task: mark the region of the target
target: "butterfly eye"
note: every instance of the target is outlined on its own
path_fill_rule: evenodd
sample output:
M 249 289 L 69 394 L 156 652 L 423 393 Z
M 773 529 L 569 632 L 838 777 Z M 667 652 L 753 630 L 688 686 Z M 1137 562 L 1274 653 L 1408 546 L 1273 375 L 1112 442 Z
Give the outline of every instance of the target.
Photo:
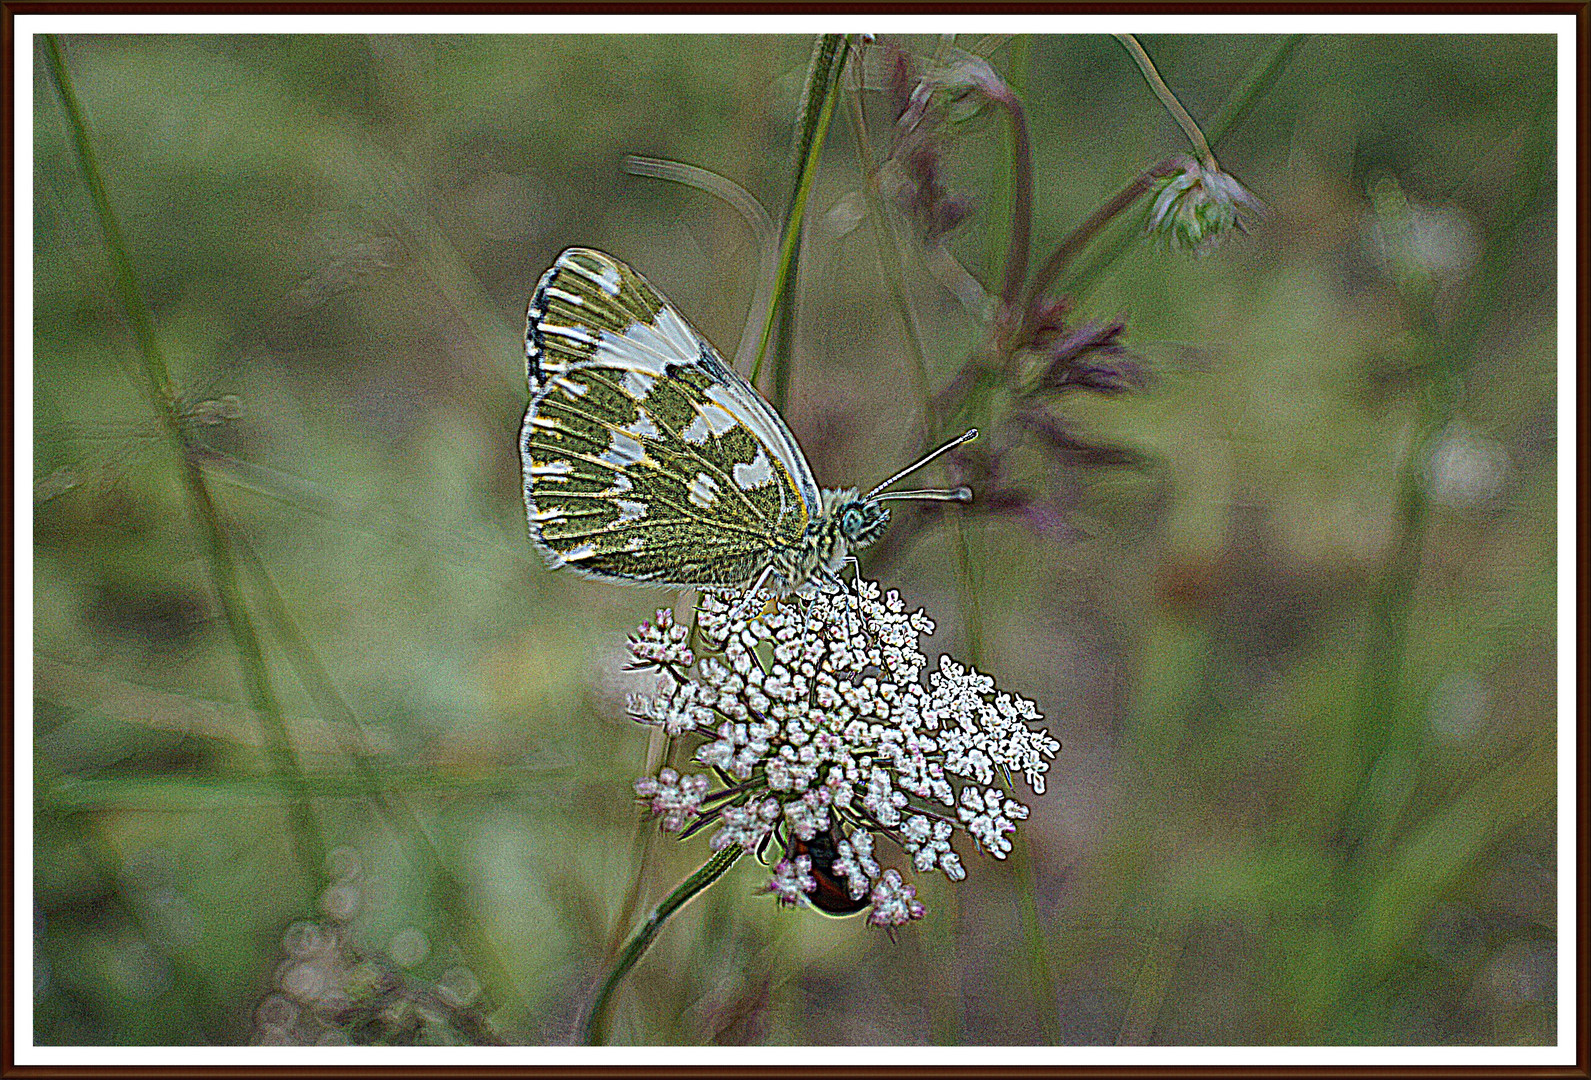
M 863 530 L 865 522 L 864 515 L 860 506 L 853 504 L 842 509 L 839 516 L 839 523 L 841 531 L 848 540 L 854 541 Z

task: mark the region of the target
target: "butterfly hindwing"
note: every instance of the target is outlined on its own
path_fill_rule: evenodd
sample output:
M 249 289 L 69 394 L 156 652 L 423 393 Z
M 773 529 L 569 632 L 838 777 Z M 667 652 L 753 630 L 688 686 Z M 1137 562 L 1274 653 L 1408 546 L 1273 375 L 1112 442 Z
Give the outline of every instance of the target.
M 623 263 L 589 249 L 569 249 L 539 282 L 527 312 L 526 349 L 531 398 L 520 437 L 526 500 L 533 538 L 553 567 L 566 566 L 597 577 L 682 587 L 747 585 L 777 548 L 797 546 L 819 502 L 816 485 L 794 439 L 776 413 L 648 283 Z

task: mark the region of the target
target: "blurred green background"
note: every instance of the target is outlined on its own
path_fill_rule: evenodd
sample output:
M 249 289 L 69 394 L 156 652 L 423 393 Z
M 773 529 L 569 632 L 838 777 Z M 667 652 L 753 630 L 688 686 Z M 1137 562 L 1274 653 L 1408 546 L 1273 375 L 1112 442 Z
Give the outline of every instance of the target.
M 639 268 L 729 355 L 757 284 L 758 250 L 736 212 L 699 190 L 622 171 L 628 153 L 676 159 L 723 174 L 781 213 L 792 185 L 791 145 L 810 37 L 88 37 L 60 43 L 239 573 L 302 780 L 277 782 L 268 720 L 252 709 L 173 450 L 160 431 L 43 52 L 35 57 L 34 527 L 35 1039 L 56 1044 L 476 1040 L 562 1042 L 632 920 L 707 857 L 706 841 L 647 840 L 629 785 L 648 765 L 648 733 L 623 717 L 625 633 L 671 596 L 546 573 L 526 541 L 515 440 L 525 395 L 520 337 L 529 289 L 564 246 L 595 245 Z M 1555 236 L 1553 39 L 1533 36 L 1309 37 L 1217 149 L 1268 212 L 1205 258 L 1136 243 L 1079 301 L 1073 318 L 1122 318 L 1154 381 L 1143 394 L 1060 397 L 1051 409 L 1081 437 L 1131 450 L 1132 465 L 1068 464 L 1048 481 L 1071 494 L 1064 537 L 995 514 L 965 517 L 970 588 L 958 587 L 957 526 L 944 517 L 876 573 L 940 622 L 930 646 L 967 659 L 969 613 L 982 626 L 975 659 L 1007 689 L 1034 698 L 1064 746 L 1024 829 L 1026 858 L 1002 863 L 966 851 L 966 881 L 918 880 L 930 916 L 891 940 L 861 923 L 775 908 L 749 859 L 672 922 L 617 999 L 612 1038 L 645 1043 L 1552 1043 L 1556 1037 Z M 809 209 L 787 418 L 825 485 L 875 483 L 921 446 L 903 334 L 865 214 L 856 141 L 843 107 L 835 116 Z M 1119 44 L 1108 37 L 971 38 L 953 44 L 989 59 L 1026 100 L 1034 149 L 1034 262 L 1130 176 L 1187 145 Z M 990 115 L 945 143 L 945 183 L 978 207 L 946 245 L 986 285 L 1002 238 L 1007 128 Z M 1146 36 L 1142 42 L 1193 117 L 1210 118 L 1276 38 Z M 985 329 L 936 281 L 929 249 L 909 244 L 901 279 L 939 389 L 981 341 Z M 868 91 L 874 155 L 888 152 L 889 102 Z M 948 43 L 923 37 L 894 42 L 925 63 Z M 883 41 L 869 48 L 869 86 L 885 83 Z

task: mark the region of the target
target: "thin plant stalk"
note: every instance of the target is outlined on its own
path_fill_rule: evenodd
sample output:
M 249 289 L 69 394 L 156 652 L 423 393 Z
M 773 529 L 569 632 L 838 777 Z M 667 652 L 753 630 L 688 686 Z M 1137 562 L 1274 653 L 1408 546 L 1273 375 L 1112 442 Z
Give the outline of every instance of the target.
M 361 718 L 343 699 L 327 671 L 299 629 L 263 560 L 245 538 L 237 536 L 235 541 L 241 561 L 250 572 L 268 624 L 298 678 L 324 715 L 337 716 L 352 735 L 344 749 L 366 794 L 396 835 L 407 841 L 413 857 L 427 877 L 436 883 L 441 908 L 461 926 L 473 965 L 481 975 L 489 995 L 500 1004 L 522 996 L 508 968 L 465 896 L 464 887 L 447 867 L 407 801 L 393 790 L 372 762 L 366 729 Z
M 850 42 L 843 35 L 822 35 L 816 45 L 802 101 L 797 176 L 786 217 L 772 295 L 755 351 L 750 381 L 756 386 L 781 305 L 793 303 L 795 258 L 802 231 L 805 210 L 815 178 L 818 161 L 833 112 L 839 75 Z M 775 396 L 773 402 L 777 408 L 783 405 Z
M 1031 149 L 1024 107 L 1015 94 L 1007 94 L 1000 99 L 1008 113 L 1012 146 L 1012 207 L 1010 233 L 1007 243 L 1005 270 L 1001 292 L 1002 301 L 1008 306 L 1015 303 L 1027 277 L 1031 237 L 1033 183 Z
M 1251 105 L 1267 92 L 1308 36 L 1295 33 L 1282 38 L 1254 65 L 1218 112 L 1205 126 L 1204 133 L 1212 150 L 1220 146 L 1233 127 L 1242 117 Z
M 1037 1017 L 1047 1042 L 1053 1045 L 1061 1042 L 1057 992 L 1048 940 L 1043 930 L 1037 903 L 1037 886 L 1031 849 L 1026 837 L 1019 837 L 1013 848 L 1011 858 L 1016 879 L 1029 978 L 1033 987 Z
M 194 442 L 180 415 L 176 392 L 94 152 L 93 142 L 55 35 L 43 37 L 44 59 L 63 106 L 80 169 L 104 237 L 117 295 L 138 344 L 146 391 L 178 462 L 180 479 L 201 537 L 212 583 L 237 652 L 245 695 L 265 724 L 268 754 L 275 777 L 293 797 L 287 812 L 297 858 L 317 893 L 328 883 L 325 859 L 326 845 L 312 811 L 309 789 L 289 737 L 258 634 L 249 615 L 225 525 L 201 467 Z
M 651 813 L 643 812 L 637 814 L 636 829 L 632 842 L 631 861 L 634 871 L 617 915 L 614 920 L 606 957 L 610 961 L 617 955 L 622 943 L 621 935 L 633 918 L 652 865 L 658 830 L 653 826 Z M 655 728 L 648 743 L 645 765 L 645 775 L 655 775 L 663 764 L 669 761 L 673 740 L 666 732 Z M 696 626 L 693 621 L 693 640 Z
M 1011 230 L 1011 157 L 996 157 L 989 201 L 991 212 L 988 217 L 985 241 L 985 258 L 988 280 L 993 281 L 1005 255 Z M 1009 53 L 1009 70 L 1006 81 L 1015 93 L 1020 95 L 1025 92 L 1031 48 L 1031 34 L 1019 34 L 1011 37 Z M 1010 151 L 1014 154 L 1014 134 L 1008 132 L 1006 137 L 1011 143 Z
M 656 907 L 641 926 L 637 928 L 613 964 L 593 1000 L 581 1027 L 581 1042 L 585 1045 L 600 1045 L 606 1040 L 607 1014 L 613 991 L 644 954 L 670 917 L 729 870 L 744 852 L 739 846 L 732 845 L 716 853 L 700 868 L 683 882 Z
M 1169 113 L 1182 129 L 1194 148 L 1201 164 L 1213 170 L 1216 164 L 1212 149 L 1203 132 L 1161 77 L 1148 55 L 1133 34 L 1117 34 L 1117 38 L 1138 66 L 1148 85 Z
M 290 800 L 276 779 L 253 772 L 210 772 L 195 775 L 172 773 L 150 776 L 104 775 L 76 777 L 38 788 L 39 805 L 63 816 L 106 813 L 213 813 L 278 804 Z M 571 770 L 567 766 L 547 768 L 511 768 L 473 777 L 438 776 L 433 768 L 392 770 L 384 775 L 384 787 L 389 791 L 410 789 L 434 796 L 497 796 L 523 793 L 527 781 L 567 780 Z M 330 772 L 306 773 L 305 784 L 317 800 L 368 800 L 368 787 L 364 781 L 341 770 Z
M 1416 433 L 1399 469 L 1395 534 L 1371 608 L 1370 628 L 1356 701 L 1355 722 L 1364 775 L 1350 807 L 1349 835 L 1352 840 L 1370 839 L 1370 855 L 1384 852 L 1411 791 L 1401 769 L 1417 754 L 1419 733 L 1407 711 L 1400 709 L 1400 688 L 1408 645 L 1408 623 L 1423 556 L 1423 543 L 1430 510 L 1427 472 L 1431 457 L 1459 410 L 1462 400 L 1462 378 L 1487 314 L 1496 310 L 1495 293 L 1505 278 L 1519 223 L 1542 189 L 1552 149 L 1554 96 L 1549 91 L 1542 100 L 1506 191 L 1512 196 L 1500 232 L 1489 240 L 1475 286 L 1462 312 L 1446 335 L 1437 334 L 1431 288 L 1399 286 L 1409 317 L 1428 343 L 1423 392 L 1417 395 L 1418 415 Z

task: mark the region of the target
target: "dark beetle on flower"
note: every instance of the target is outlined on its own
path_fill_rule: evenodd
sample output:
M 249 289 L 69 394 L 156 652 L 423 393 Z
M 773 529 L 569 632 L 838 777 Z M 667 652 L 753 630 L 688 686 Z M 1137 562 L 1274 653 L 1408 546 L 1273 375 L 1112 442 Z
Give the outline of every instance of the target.
M 792 835 L 787 851 L 787 857 L 793 859 L 805 855 L 811 860 L 811 875 L 817 886 L 807 897 L 818 910 L 833 917 L 842 917 L 858 913 L 867 907 L 871 901 L 868 894 L 857 900 L 851 897 L 846 881 L 834 873 L 834 862 L 838 858 L 837 839 L 831 828 L 830 832 L 821 832 L 804 841 Z

